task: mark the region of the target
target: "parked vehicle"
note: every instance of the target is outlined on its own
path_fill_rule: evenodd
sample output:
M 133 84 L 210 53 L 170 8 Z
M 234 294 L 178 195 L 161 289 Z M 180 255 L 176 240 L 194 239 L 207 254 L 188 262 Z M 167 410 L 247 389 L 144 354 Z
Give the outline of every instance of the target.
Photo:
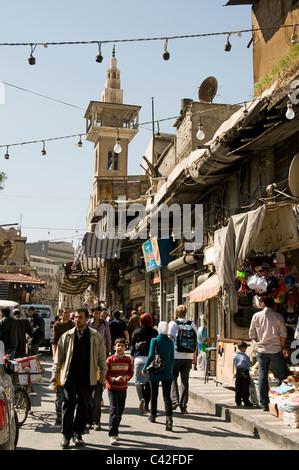
M 52 334 L 52 330 L 55 322 L 54 317 L 52 306 L 46 305 L 22 304 L 24 305 L 21 305 L 21 310 L 23 310 L 26 315 L 27 318 L 29 316 L 28 315 L 27 311 L 30 306 L 34 307 L 35 311 L 41 316 L 42 316 L 45 322 L 45 341 L 39 346 L 43 346 L 50 347 L 50 342 Z
M 14 407 L 14 388 L 10 376 L 6 373 L 4 359 L 4 345 L 2 341 L 0 341 L 0 450 L 13 450 L 16 448 L 18 440 L 18 419 Z
M 19 307 L 19 304 L 17 302 L 8 300 L 0 300 L 0 309 L 7 307 L 9 307 L 11 311 L 11 312 L 15 309 Z

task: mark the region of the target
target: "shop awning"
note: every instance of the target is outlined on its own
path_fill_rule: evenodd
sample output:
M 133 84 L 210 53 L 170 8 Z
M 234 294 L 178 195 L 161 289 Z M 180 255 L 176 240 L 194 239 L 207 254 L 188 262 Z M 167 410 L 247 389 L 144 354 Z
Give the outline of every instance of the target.
M 98 237 L 96 233 L 91 232 L 87 232 L 84 236 L 81 247 L 76 257 L 72 266 L 72 270 L 76 269 L 79 263 L 81 263 L 82 271 L 85 272 L 95 270 L 102 266 L 102 260 L 107 259 L 116 259 L 120 257 L 121 244 L 121 240 L 116 238 L 111 239 L 107 238 L 102 239 Z
M 214 274 L 200 285 L 198 286 L 189 293 L 189 303 L 202 302 L 203 302 L 218 295 L 220 291 L 220 285 L 219 280 L 217 274 Z

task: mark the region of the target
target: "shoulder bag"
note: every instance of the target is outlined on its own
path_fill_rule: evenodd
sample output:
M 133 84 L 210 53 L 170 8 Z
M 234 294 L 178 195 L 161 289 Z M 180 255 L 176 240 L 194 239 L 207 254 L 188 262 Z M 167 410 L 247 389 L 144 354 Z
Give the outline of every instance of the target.
M 157 342 L 156 338 L 154 339 L 155 345 L 155 356 L 150 364 L 145 368 L 145 372 L 149 374 L 155 374 L 160 372 L 164 370 L 165 366 L 164 360 L 163 359 L 158 352 Z

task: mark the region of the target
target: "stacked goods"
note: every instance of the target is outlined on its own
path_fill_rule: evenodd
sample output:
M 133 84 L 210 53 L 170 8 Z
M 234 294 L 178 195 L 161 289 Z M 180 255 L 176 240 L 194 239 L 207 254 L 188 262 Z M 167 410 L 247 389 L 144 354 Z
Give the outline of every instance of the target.
M 282 410 L 283 414 L 283 419 L 284 423 L 294 428 L 299 428 L 299 393 L 294 393 L 286 400 L 282 403 L 281 402 L 280 409 Z

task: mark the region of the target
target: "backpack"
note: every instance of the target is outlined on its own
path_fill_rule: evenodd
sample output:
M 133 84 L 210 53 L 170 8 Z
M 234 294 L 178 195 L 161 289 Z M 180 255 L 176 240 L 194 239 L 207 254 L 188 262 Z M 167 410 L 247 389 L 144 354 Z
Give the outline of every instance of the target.
M 197 337 L 196 332 L 191 325 L 192 321 L 187 321 L 186 323 L 182 323 L 177 320 L 176 323 L 178 326 L 178 331 L 175 340 L 175 348 L 177 352 L 181 352 L 192 353 L 196 351 L 197 343 Z

